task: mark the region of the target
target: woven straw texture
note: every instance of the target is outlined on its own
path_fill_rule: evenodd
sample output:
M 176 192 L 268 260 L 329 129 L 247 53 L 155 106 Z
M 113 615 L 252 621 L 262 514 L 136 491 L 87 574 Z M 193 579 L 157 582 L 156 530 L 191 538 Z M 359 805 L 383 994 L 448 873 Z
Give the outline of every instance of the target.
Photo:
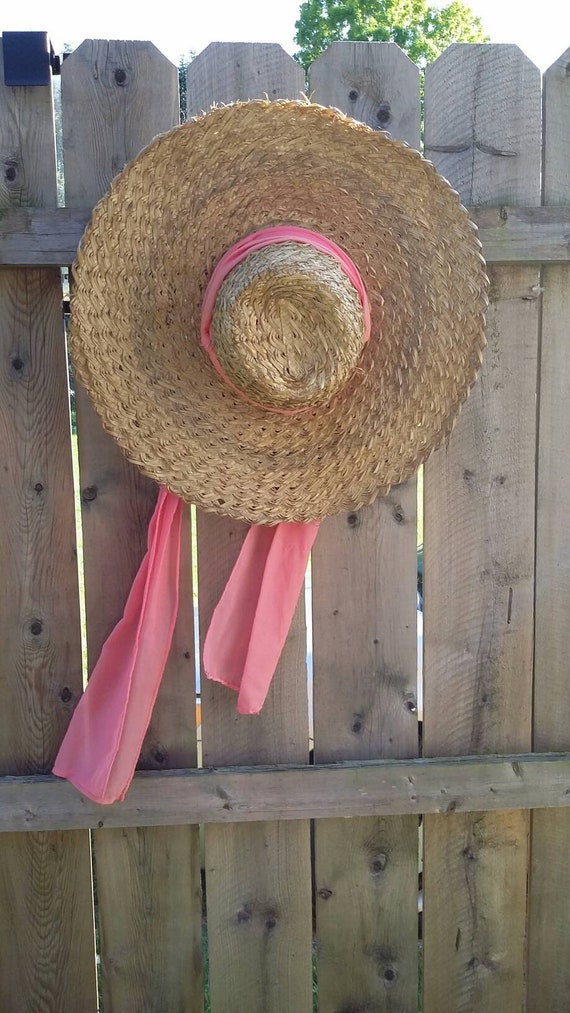
M 476 231 L 455 192 L 417 152 L 332 110 L 306 103 L 259 101 L 218 108 L 156 139 L 114 182 L 109 193 L 96 207 L 77 256 L 70 339 L 76 368 L 105 426 L 136 465 L 179 496 L 208 510 L 257 523 L 317 520 L 341 510 L 356 510 L 408 477 L 447 436 L 477 374 L 483 353 L 487 280 Z M 280 403 L 312 405 L 295 415 L 275 414 L 242 399 L 218 376 L 200 342 L 201 301 L 212 269 L 231 245 L 260 228 L 285 224 L 302 226 L 329 237 L 349 254 L 362 276 L 371 305 L 372 332 L 353 369 L 355 334 L 342 341 L 351 365 L 340 363 L 341 388 L 335 370 L 324 364 L 332 395 L 323 403 L 305 387 L 298 402 L 289 388 Z M 279 403 L 278 385 L 263 368 L 247 373 L 252 390 Z M 229 315 L 248 315 L 237 285 L 228 297 Z M 330 310 L 333 335 L 347 306 Z M 239 376 L 240 364 L 229 350 L 225 364 Z M 267 284 L 267 276 L 256 270 L 254 284 Z M 216 340 L 227 349 L 231 344 L 217 333 Z M 297 264 L 291 276 L 307 273 Z
M 330 257 L 305 244 L 284 243 L 272 245 L 250 255 L 230 273 L 221 286 L 216 299 L 211 331 L 216 355 L 224 371 L 241 391 L 264 405 L 297 408 L 325 403 L 344 386 L 356 368 L 363 346 L 364 323 L 362 305 L 356 291 L 338 263 Z

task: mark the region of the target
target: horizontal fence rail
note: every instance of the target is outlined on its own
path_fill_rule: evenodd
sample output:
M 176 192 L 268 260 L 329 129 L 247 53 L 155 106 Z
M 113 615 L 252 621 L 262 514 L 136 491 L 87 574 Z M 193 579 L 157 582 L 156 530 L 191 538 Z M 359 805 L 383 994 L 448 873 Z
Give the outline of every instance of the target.
M 500 756 L 345 762 L 312 766 L 292 765 L 137 772 L 125 800 L 110 807 L 100 806 L 82 796 L 67 782 L 50 776 L 0 778 L 0 832 L 175 825 L 370 816 L 382 816 L 544 808 L 570 806 L 570 753 Z
M 488 263 L 540 263 L 561 264 L 570 262 L 570 206 L 547 206 L 525 207 L 502 205 L 468 208 L 470 216 L 478 228 L 485 258 Z M 28 207 L 0 210 L 0 266 L 67 266 L 73 262 L 84 230 L 89 221 L 90 213 L 83 209 L 63 208 L 49 209 Z

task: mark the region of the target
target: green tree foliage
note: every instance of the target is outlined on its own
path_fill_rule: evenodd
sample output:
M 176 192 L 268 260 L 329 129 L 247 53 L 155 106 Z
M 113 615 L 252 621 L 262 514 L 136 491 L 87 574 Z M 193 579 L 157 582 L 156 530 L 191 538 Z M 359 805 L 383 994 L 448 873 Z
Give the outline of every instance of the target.
M 188 53 L 180 56 L 178 65 L 179 87 L 180 112 L 181 122 L 185 122 L 187 115 L 187 71 L 189 65 L 195 57 L 195 51 L 189 51 Z
M 427 0 L 307 0 L 301 5 L 299 19 L 296 23 L 295 43 L 300 47 L 295 57 L 306 69 L 332 42 L 342 40 L 395 42 L 421 67 L 432 61 L 452 42 L 484 42 L 488 40 L 480 20 L 464 2 L 454 0 L 443 8 L 428 5 Z

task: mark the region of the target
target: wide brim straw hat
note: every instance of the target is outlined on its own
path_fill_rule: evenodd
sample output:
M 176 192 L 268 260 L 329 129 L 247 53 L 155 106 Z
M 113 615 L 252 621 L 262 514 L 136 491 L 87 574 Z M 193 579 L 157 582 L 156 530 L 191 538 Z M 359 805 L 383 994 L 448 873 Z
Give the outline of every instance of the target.
M 260 524 L 317 520 L 340 511 L 358 509 L 409 477 L 449 433 L 477 374 L 483 353 L 487 279 L 476 231 L 453 189 L 418 152 L 333 110 L 303 102 L 256 101 L 217 108 L 156 139 L 115 180 L 107 196 L 98 204 L 82 242 L 74 272 L 71 337 L 75 367 L 104 424 L 133 463 L 177 496 L 204 509 Z M 226 269 L 211 290 L 215 271 L 230 250 L 252 235 L 272 236 L 271 227 L 292 229 L 292 239 L 263 243 Z M 328 250 L 327 243 L 349 261 L 365 290 Z M 299 238 L 301 229 L 324 238 L 324 248 Z M 210 292 L 208 323 L 211 347 L 204 340 L 204 304 Z

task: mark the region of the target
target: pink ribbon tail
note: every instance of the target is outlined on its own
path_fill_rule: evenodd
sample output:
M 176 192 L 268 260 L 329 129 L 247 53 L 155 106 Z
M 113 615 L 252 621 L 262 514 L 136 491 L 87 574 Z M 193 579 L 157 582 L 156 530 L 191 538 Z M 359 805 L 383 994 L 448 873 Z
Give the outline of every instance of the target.
M 180 545 L 183 502 L 162 487 L 148 531 L 148 549 L 133 583 L 122 617 L 106 641 L 85 691 L 75 711 L 59 751 L 53 770 L 55 775 L 68 779 L 84 795 L 98 803 L 107 804 L 124 799 L 135 770 L 169 653 L 178 609 Z
M 287 636 L 303 583 L 311 549 L 319 528 L 319 523 L 283 523 L 273 526 L 253 526 L 249 531 L 219 603 L 214 612 L 204 645 L 203 658 L 205 673 L 208 678 L 221 683 L 238 692 L 237 711 L 242 714 L 257 714 L 261 710 Z

